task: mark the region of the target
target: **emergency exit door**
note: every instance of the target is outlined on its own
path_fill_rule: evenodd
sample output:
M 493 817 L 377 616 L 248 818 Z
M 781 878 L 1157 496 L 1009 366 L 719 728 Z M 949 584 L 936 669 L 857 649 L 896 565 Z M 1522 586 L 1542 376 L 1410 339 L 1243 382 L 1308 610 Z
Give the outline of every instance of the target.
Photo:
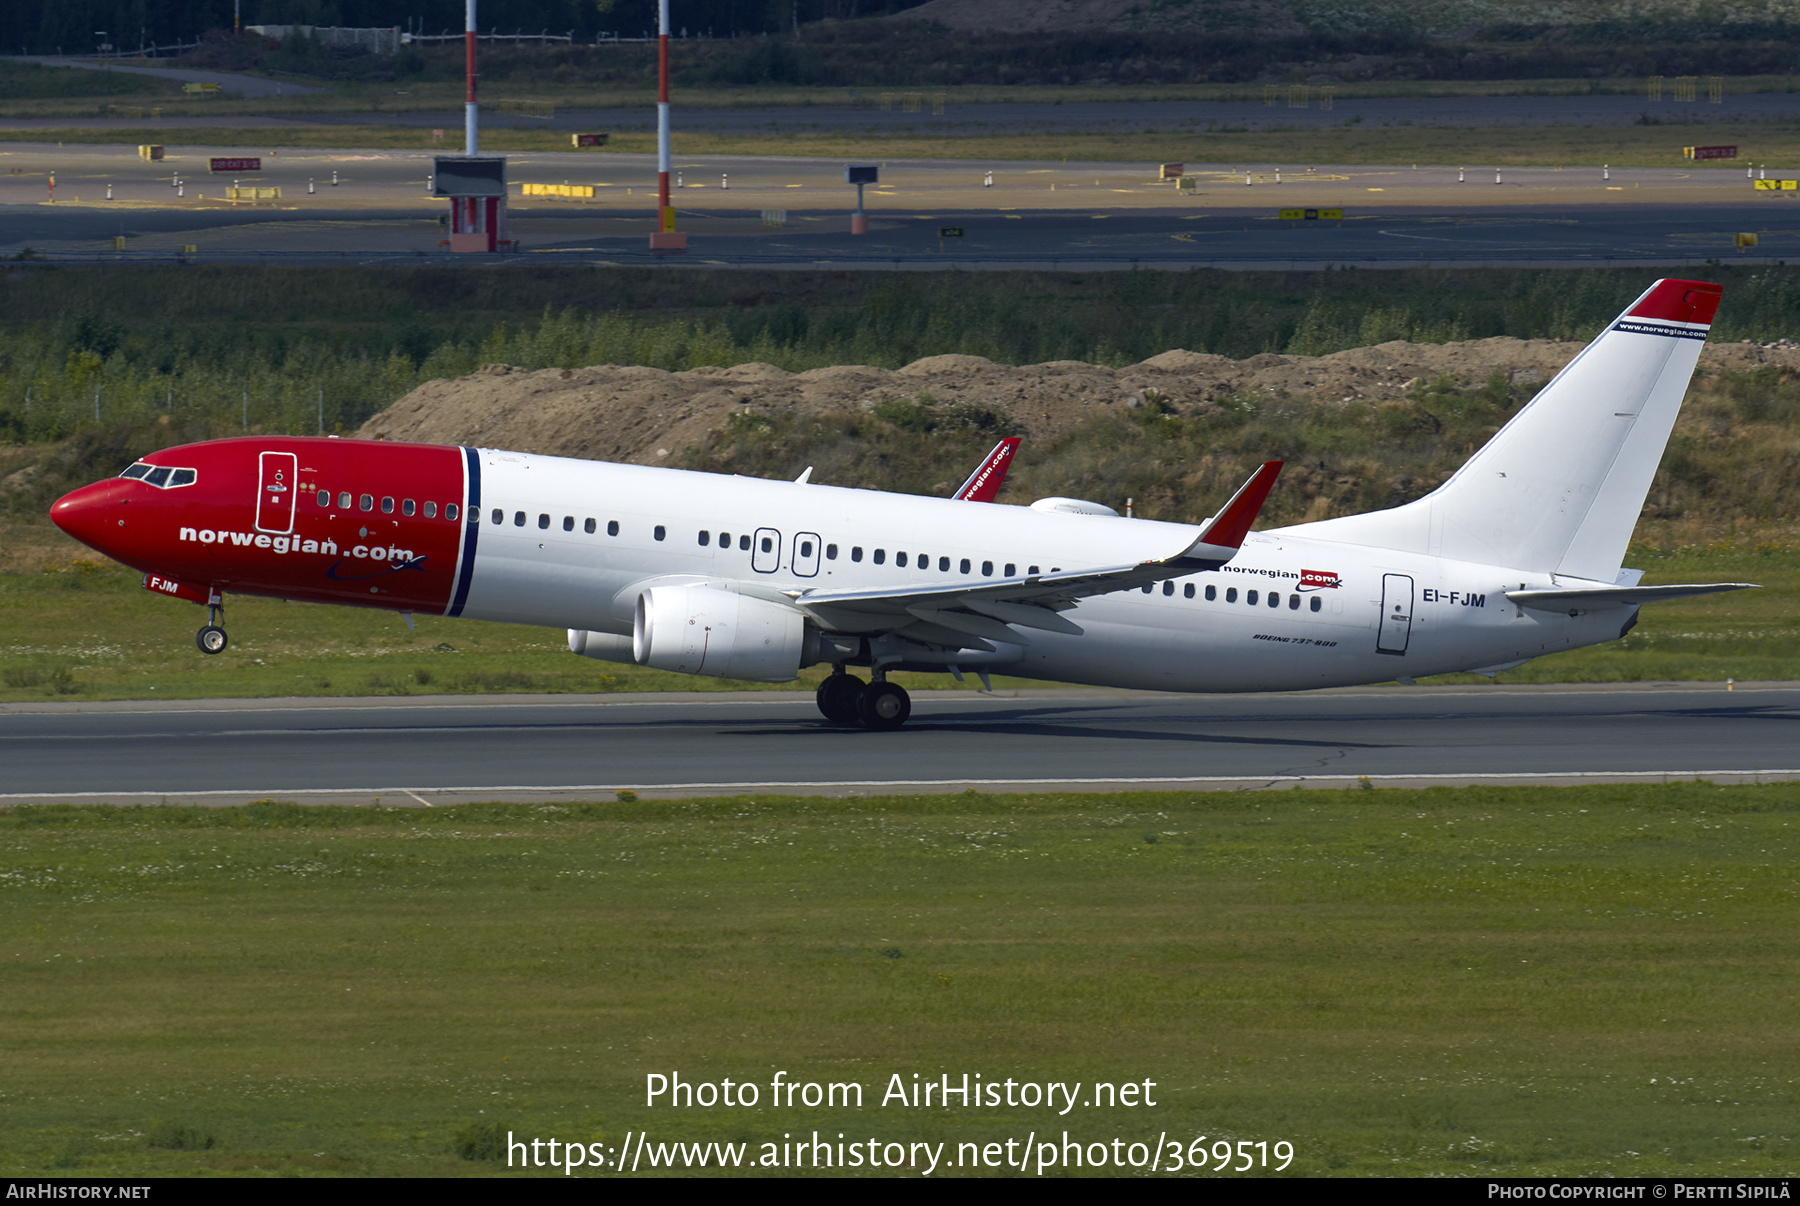
M 1399 574 L 1384 574 L 1377 651 L 1384 654 L 1405 655 L 1409 643 L 1414 597 L 1414 581 L 1411 576 Z

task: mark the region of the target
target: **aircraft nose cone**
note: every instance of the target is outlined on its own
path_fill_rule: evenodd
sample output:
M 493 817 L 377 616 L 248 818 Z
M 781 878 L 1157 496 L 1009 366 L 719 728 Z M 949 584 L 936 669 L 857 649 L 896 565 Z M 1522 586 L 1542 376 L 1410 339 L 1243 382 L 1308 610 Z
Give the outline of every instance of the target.
M 130 509 L 122 497 L 133 483 L 120 479 L 111 479 L 73 490 L 53 504 L 50 513 L 53 522 L 68 535 L 101 552 L 108 552 L 122 541 L 127 530 L 123 524 Z

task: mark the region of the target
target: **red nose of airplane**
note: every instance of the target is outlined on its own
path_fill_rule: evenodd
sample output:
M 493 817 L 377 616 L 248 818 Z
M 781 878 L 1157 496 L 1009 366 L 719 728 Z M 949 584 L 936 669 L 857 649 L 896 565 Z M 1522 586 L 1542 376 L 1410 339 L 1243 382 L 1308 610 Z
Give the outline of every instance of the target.
M 112 555 L 127 539 L 130 506 L 128 495 L 139 488 L 135 482 L 114 478 L 83 487 L 69 493 L 53 504 L 50 514 L 53 522 L 67 534 L 94 549 Z

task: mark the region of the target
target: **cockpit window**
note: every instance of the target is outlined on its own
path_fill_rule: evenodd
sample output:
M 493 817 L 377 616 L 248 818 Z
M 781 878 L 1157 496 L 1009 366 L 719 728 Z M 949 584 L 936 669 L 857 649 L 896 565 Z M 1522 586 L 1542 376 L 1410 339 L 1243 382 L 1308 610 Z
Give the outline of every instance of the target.
M 147 484 L 157 488 L 174 488 L 193 484 L 197 479 L 196 470 L 189 468 L 174 468 L 162 466 L 154 466 L 146 462 L 137 462 L 127 468 L 120 476 L 125 478 L 142 480 Z

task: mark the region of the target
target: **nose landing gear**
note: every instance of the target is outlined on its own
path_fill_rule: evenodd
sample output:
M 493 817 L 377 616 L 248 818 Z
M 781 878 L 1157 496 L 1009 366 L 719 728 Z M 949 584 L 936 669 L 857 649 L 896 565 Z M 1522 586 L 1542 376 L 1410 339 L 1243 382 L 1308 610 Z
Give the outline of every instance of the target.
M 228 644 L 227 632 L 217 623 L 222 617 L 222 605 L 216 597 L 208 602 L 209 622 L 196 632 L 196 643 L 202 654 L 215 655 L 225 650 Z

